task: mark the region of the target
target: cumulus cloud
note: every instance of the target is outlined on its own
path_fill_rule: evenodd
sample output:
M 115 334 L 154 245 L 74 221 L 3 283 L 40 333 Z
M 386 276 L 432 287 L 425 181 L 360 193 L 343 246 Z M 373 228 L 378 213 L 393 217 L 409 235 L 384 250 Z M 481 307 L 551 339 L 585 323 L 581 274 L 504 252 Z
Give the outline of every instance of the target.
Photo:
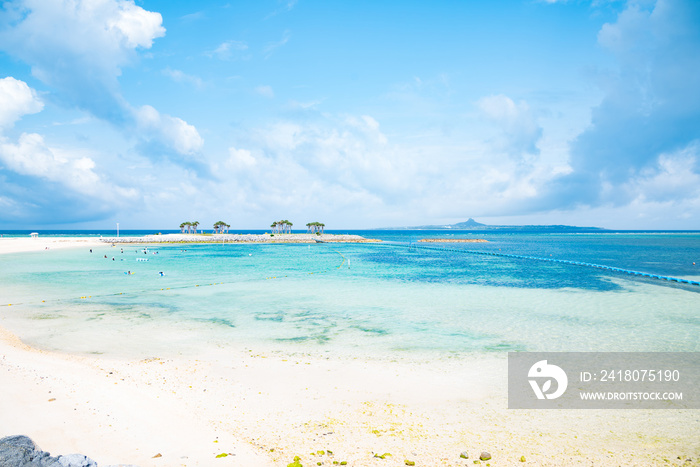
M 565 203 L 569 205 L 623 205 L 630 202 L 629 186 L 651 186 L 650 173 L 672 173 L 673 157 L 668 155 L 684 151 L 700 138 L 700 88 L 697 84 L 700 67 L 700 3 L 692 0 L 659 0 L 651 3 L 629 2 L 614 23 L 603 25 L 598 36 L 599 44 L 616 58 L 619 69 L 608 85 L 604 99 L 593 111 L 590 126 L 572 142 L 570 164 L 573 172 L 554 184 L 548 198 L 548 203 Z M 651 201 L 656 196 L 664 198 L 662 191 L 652 190 L 645 197 Z M 680 182 L 675 177 L 665 177 L 666 182 L 672 185 Z M 688 169 L 697 174 L 698 167 L 695 163 Z M 687 196 L 694 196 L 692 191 L 686 191 Z
M 36 113 L 40 112 L 43 108 L 44 104 L 38 97 L 36 92 L 25 83 L 12 77 L 7 77 L 0 80 L 0 130 L 11 126 L 24 115 Z
M 401 162 L 400 150 L 389 144 L 376 119 L 368 116 L 324 116 L 316 120 L 303 123 L 282 121 L 248 132 L 236 147 L 229 147 L 229 156 L 222 168 L 229 185 L 237 187 L 239 200 L 245 200 L 246 208 L 275 213 L 280 208 L 314 210 L 318 215 L 331 213 L 342 208 L 357 212 L 401 198 L 402 194 L 410 191 L 410 177 L 404 172 L 411 164 Z M 256 193 L 250 198 L 246 193 Z
M 3 3 L 4 14 L 0 15 L 0 48 L 30 65 L 33 75 L 54 89 L 53 98 L 69 107 L 78 107 L 123 129 L 126 133 L 146 141 L 150 140 L 153 130 L 164 145 L 181 154 L 189 155 L 201 140 L 195 129 L 179 118 L 163 115 L 156 119 L 143 119 L 144 110 L 133 107 L 121 96 L 118 80 L 122 68 L 137 60 L 137 50 L 150 48 L 155 40 L 165 34 L 160 13 L 148 11 L 134 4 L 133 0 L 14 0 Z M 171 77 L 186 80 L 187 76 L 172 70 Z M 174 130 L 179 128 L 185 131 L 183 135 Z M 163 126 L 156 128 L 155 120 Z
M 20 137 L 17 144 L 7 143 L 0 144 L 0 155 L 5 169 L 11 170 L 21 175 L 36 177 L 64 184 L 72 190 L 87 194 L 96 194 L 100 178 L 93 170 L 96 164 L 90 157 L 71 157 L 67 154 L 63 154 L 48 147 L 41 135 L 24 133 Z
M 136 48 L 150 48 L 153 40 L 165 34 L 160 14 L 147 11 L 130 1 L 108 0 L 82 1 L 62 0 L 49 1 L 37 0 L 15 0 L 2 4 L 6 12 L 0 35 L 2 48 L 30 65 L 34 76 L 60 90 L 66 100 L 99 116 L 110 120 L 118 119 L 113 110 L 123 108 L 123 103 L 118 93 L 117 79 L 121 73 L 121 68 L 136 59 Z
M 235 170 L 246 169 L 252 167 L 256 165 L 256 160 L 252 155 L 251 151 L 243 149 L 237 149 L 234 147 L 229 147 L 229 157 L 227 161 L 227 166 Z
M 555 176 L 553 169 L 547 166 L 524 169 L 518 159 L 493 160 L 482 156 L 492 148 L 485 144 L 474 144 L 470 147 L 450 146 L 419 146 L 398 143 L 385 134 L 380 121 L 369 115 L 331 115 L 319 112 L 307 121 L 282 121 L 244 133 L 230 150 L 228 157 L 220 172 L 237 194 L 232 196 L 240 203 L 259 213 L 285 209 L 284 214 L 300 208 L 330 218 L 342 211 L 347 218 L 364 219 L 368 226 L 400 225 L 409 219 L 432 218 L 460 218 L 466 215 L 503 215 L 519 213 L 539 194 L 539 187 Z
M 80 150 L 71 150 L 49 146 L 42 135 L 34 133 L 22 133 L 15 143 L 1 133 L 4 128 L 8 128 L 24 115 L 40 112 L 44 106 L 35 93 L 25 82 L 9 77 L 0 80 L 0 186 L 4 187 L 0 203 L 3 207 L 0 217 L 1 221 L 20 221 L 28 219 L 40 222 L 54 222 L 59 216 L 62 221 L 87 220 L 105 215 L 121 202 L 134 198 L 137 191 L 112 184 L 97 173 L 95 160 Z M 79 212 L 70 212 L 79 204 Z
M 144 133 L 144 137 L 164 144 L 171 145 L 176 151 L 182 155 L 193 155 L 200 151 L 203 145 L 203 140 L 197 131 L 195 127 L 178 118 L 167 115 L 160 114 L 156 109 L 151 106 L 146 105 L 134 111 L 135 118 L 139 127 Z
M 626 183 L 623 187 L 629 194 L 630 198 L 640 202 L 645 202 L 649 200 L 656 202 L 664 202 L 693 199 L 700 200 L 700 141 L 694 141 L 686 147 L 672 153 L 661 154 L 657 159 L 656 163 L 647 167 L 640 172 L 638 176 Z
M 505 152 L 514 157 L 519 157 L 526 153 L 531 154 L 538 154 L 539 150 L 536 145 L 542 134 L 542 128 L 537 124 L 527 103 L 523 101 L 516 103 L 510 98 L 504 95 L 495 95 L 482 98 L 476 103 L 484 116 L 500 128 L 501 133 L 496 143 L 497 149 Z

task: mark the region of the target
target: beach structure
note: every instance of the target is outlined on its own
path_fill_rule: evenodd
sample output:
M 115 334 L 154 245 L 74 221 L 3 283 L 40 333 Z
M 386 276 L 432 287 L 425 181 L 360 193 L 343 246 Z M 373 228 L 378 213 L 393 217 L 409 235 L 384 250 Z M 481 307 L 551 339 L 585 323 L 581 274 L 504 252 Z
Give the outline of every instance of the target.
M 30 237 L 33 238 L 38 238 L 38 235 L 40 235 L 36 232 L 32 232 L 31 234 L 30 232 Z

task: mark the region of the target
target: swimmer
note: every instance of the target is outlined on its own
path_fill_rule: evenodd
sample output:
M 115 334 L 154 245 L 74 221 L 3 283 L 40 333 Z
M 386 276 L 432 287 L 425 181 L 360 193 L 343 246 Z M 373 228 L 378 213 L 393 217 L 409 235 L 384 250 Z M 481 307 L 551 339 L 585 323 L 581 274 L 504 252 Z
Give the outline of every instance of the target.
M 160 272 L 159 273 L 161 277 L 165 275 L 164 274 L 162 271 Z

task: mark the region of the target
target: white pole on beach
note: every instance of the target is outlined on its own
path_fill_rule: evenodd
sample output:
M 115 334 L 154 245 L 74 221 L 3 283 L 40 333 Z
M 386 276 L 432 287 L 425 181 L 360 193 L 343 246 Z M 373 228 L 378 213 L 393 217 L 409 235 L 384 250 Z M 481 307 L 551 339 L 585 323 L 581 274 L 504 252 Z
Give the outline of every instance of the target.
M 119 223 L 116 223 L 117 229 L 117 237 L 119 237 Z

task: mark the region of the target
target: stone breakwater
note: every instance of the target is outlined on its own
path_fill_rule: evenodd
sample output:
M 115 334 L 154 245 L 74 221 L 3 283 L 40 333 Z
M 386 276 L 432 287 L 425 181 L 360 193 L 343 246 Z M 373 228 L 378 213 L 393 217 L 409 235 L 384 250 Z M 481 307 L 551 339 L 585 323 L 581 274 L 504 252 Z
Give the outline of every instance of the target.
M 417 242 L 440 243 L 483 243 L 488 242 L 488 240 L 482 239 L 458 239 L 436 238 L 428 238 L 424 239 L 421 239 Z
M 320 235 L 312 234 L 197 234 L 168 234 L 166 235 L 148 235 L 140 237 L 103 237 L 99 239 L 105 243 L 137 244 L 160 243 L 315 243 L 319 242 L 328 243 L 365 243 L 378 242 L 382 240 L 368 239 L 357 235 L 341 234 L 324 234 Z

